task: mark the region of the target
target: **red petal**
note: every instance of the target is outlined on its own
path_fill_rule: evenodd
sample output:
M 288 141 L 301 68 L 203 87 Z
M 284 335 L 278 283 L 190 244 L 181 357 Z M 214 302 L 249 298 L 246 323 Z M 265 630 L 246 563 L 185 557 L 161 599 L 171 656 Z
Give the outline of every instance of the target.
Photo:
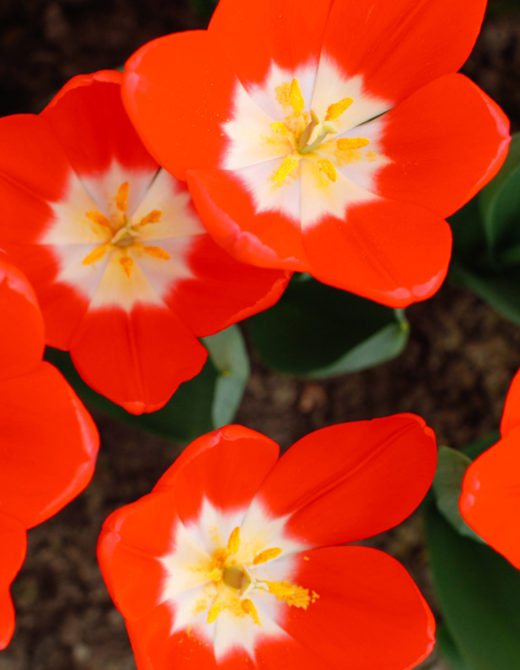
M 115 158 L 123 167 L 149 170 L 153 173 L 158 167 L 139 139 L 124 109 L 121 98 L 121 88 L 122 74 L 115 71 L 102 71 L 89 75 L 80 75 L 70 80 L 43 111 L 41 115 L 49 124 L 57 140 L 65 151 L 74 169 L 79 175 L 96 174 L 109 168 Z
M 15 621 L 15 614 L 9 590 L 11 583 L 21 567 L 25 557 L 27 543 L 25 529 L 14 519 L 0 513 L 0 543 L 2 547 L 2 552 L 0 562 L 0 650 L 5 649 L 11 640 L 14 631 Z
M 290 515 L 287 528 L 299 538 L 314 545 L 325 545 L 349 542 L 372 536 L 396 525 L 414 511 L 426 493 L 433 479 L 436 463 L 436 444 L 433 432 L 420 417 L 410 414 L 401 414 L 369 421 L 361 421 L 335 425 L 314 432 L 301 439 L 286 452 L 260 489 L 258 495 L 276 516 Z
M 375 549 L 354 546 L 326 548 L 305 552 L 306 559 L 300 561 L 295 582 L 320 596 L 305 610 L 287 606 L 283 626 L 289 635 L 322 660 L 330 670 L 343 670 L 348 667 L 357 670 L 405 670 L 415 667 L 433 650 L 435 625 L 432 613 L 409 574 L 395 559 Z M 259 667 L 276 668 L 275 659 L 285 651 L 281 648 L 286 644 L 284 639 L 259 645 L 256 654 Z M 287 660 L 284 666 L 287 670 L 308 669 L 318 667 L 313 663 L 300 665 Z
M 8 378 L 15 375 L 23 375 L 38 365 L 43 356 L 44 342 L 43 321 L 34 292 L 24 276 L 17 268 L 0 259 L 0 312 L 2 316 L 2 327 L 0 331 L 0 374 L 2 379 Z
M 206 31 L 189 31 L 156 39 L 139 49 L 126 64 L 123 86 L 123 98 L 127 111 L 149 150 L 159 163 L 178 178 L 185 179 L 186 168 L 194 166 L 202 167 L 216 164 L 226 144 L 219 125 L 228 119 L 231 111 L 231 96 L 236 78 L 222 60 L 222 49 Z
M 75 334 L 71 347 L 71 357 L 81 376 L 95 390 L 134 414 L 154 411 L 166 404 L 181 382 L 193 377 L 200 371 L 207 357 L 206 350 L 171 311 L 161 306 L 138 304 L 128 313 L 118 307 L 89 310 Z
M 99 444 L 99 438 L 94 423 L 77 397 L 59 372 L 49 364 L 43 362 L 30 374 L 0 382 L 0 424 L 2 428 L 2 467 L 0 471 L 0 509 L 20 520 L 27 528 L 39 524 L 57 512 L 84 489 L 92 477 Z
M 88 307 L 88 300 L 80 294 L 69 284 L 56 281 L 56 276 L 59 270 L 59 265 L 53 252 L 52 247 L 38 244 L 16 244 L 8 243 L 3 245 L 12 260 L 25 272 L 31 283 L 37 290 L 39 304 L 45 320 L 45 340 L 48 345 L 65 350 L 70 348 L 72 337 Z
M 177 283 L 172 293 L 166 300 L 181 321 L 189 325 L 190 329 L 200 337 L 209 335 L 219 331 L 228 326 L 269 307 L 277 301 L 285 289 L 290 278 L 290 272 L 260 268 L 237 261 L 217 246 L 208 235 L 200 235 L 193 244 L 187 262 L 196 277 Z
M 245 85 L 263 81 L 272 62 L 283 68 L 290 70 L 314 60 L 317 63 L 322 47 L 323 35 L 332 2 L 328 0 L 317 2 L 310 0 L 286 0 L 282 3 L 277 0 L 265 0 L 261 2 L 244 2 L 240 0 L 220 0 L 209 26 L 209 33 L 219 40 L 220 48 L 226 53 L 230 65 Z
M 299 271 L 308 271 L 308 264 L 302 242 L 299 222 L 292 220 L 278 212 L 256 212 L 249 193 L 232 172 L 221 170 L 189 171 L 188 178 L 189 188 L 196 207 L 206 228 L 213 238 L 227 251 L 242 261 L 265 267 L 276 267 Z
M 316 278 L 326 283 L 392 307 L 405 307 L 414 302 L 428 298 L 437 291 L 446 275 L 451 253 L 451 231 L 447 223 L 436 215 L 412 205 L 389 200 L 378 199 L 374 201 L 349 208 L 345 220 L 326 218 L 316 225 L 304 230 L 304 243 L 309 261 L 310 273 Z
M 185 519 L 194 517 L 199 510 L 204 496 L 221 509 L 230 509 L 248 505 L 267 475 L 277 462 L 279 450 L 278 445 L 267 437 L 257 432 L 238 425 L 229 425 L 204 435 L 193 442 L 160 479 L 154 490 L 174 489 L 177 493 L 177 507 L 180 518 Z
M 0 158 L 0 194 L 2 198 L 2 208 L 4 204 L 3 188 L 5 183 L 22 189 L 20 197 L 34 196 L 40 199 L 55 201 L 61 198 L 70 168 L 66 155 L 57 143 L 48 125 L 41 117 L 27 114 L 10 116 L 0 119 L 0 135 L 2 147 Z M 31 231 L 35 225 L 42 227 L 42 223 L 39 219 L 35 222 L 28 220 L 21 228 L 27 236 L 26 224 Z M 14 223 L 19 217 L 8 222 L 10 228 L 17 229 Z
M 515 427 L 508 430 L 504 438 L 477 458 L 468 468 L 464 477 L 459 505 L 461 513 L 468 525 L 480 535 L 497 551 L 506 557 L 516 568 L 520 569 L 520 530 L 518 522 L 520 515 L 519 473 L 520 469 L 520 427 Z
M 138 670 L 166 670 L 190 668 L 194 670 L 218 670 L 213 653 L 212 646 L 199 640 L 193 632 L 189 634 L 184 631 L 170 634 L 171 618 L 167 605 L 163 605 L 153 611 L 150 617 L 136 622 L 127 622 L 127 627 L 135 657 Z
M 97 553 L 101 570 L 110 595 L 116 606 L 125 617 L 132 620 L 141 618 L 149 613 L 158 603 L 160 589 L 163 577 L 163 570 L 157 558 L 165 554 L 171 546 L 172 535 L 177 519 L 173 496 L 167 493 L 147 495 L 134 503 L 117 510 L 106 519 L 99 539 Z
M 346 76 L 353 77 L 361 73 L 367 91 L 393 102 L 399 101 L 421 86 L 445 74 L 457 71 L 468 57 L 477 37 L 482 21 L 486 5 L 486 0 L 474 0 L 470 3 L 462 3 L 449 0 L 375 0 L 369 3 L 347 0 L 333 3 L 324 38 L 324 52 L 333 56 L 342 67 Z
M 422 88 L 384 117 L 385 126 L 381 143 L 382 152 L 393 161 L 378 174 L 375 192 L 392 199 L 403 200 L 431 210 L 444 217 L 450 215 L 462 206 L 495 175 L 505 159 L 509 143 L 509 121 L 497 105 L 468 79 L 461 75 L 453 74 L 439 79 Z
M 504 437 L 510 430 L 520 425 L 520 369 L 515 375 L 508 391 L 504 407 L 500 428 L 501 433 Z

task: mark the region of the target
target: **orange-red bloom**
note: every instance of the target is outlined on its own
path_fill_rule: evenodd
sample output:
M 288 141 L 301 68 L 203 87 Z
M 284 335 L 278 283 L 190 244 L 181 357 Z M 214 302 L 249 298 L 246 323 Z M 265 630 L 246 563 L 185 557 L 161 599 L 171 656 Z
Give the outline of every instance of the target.
M 35 288 L 45 317 L 47 344 L 69 351 L 79 372 L 92 387 L 132 412 L 152 411 L 165 404 L 180 383 L 198 374 L 208 354 L 196 338 L 209 335 L 276 302 L 290 277 L 287 271 L 264 270 L 237 262 L 213 242 L 200 223 L 184 185 L 160 168 L 143 147 L 124 111 L 120 97 L 121 73 L 109 71 L 73 78 L 40 115 L 16 115 L 0 119 L 0 244 L 26 273 Z
M 24 559 L 26 550 L 26 530 L 43 522 L 58 511 L 85 488 L 93 473 L 99 442 L 97 431 L 88 413 L 67 383 L 55 368 L 42 360 L 44 345 L 42 317 L 33 290 L 20 271 L 0 258 L 0 312 L 3 318 L 0 333 L 0 625 L 0 649 L 5 648 L 11 639 L 15 620 L 9 588 Z
M 492 178 L 504 160 L 509 140 L 509 123 L 499 108 L 472 82 L 456 73 L 469 54 L 477 36 L 486 1 L 348 0 L 220 0 L 208 30 L 188 32 L 159 38 L 142 47 L 127 63 L 123 92 L 128 112 L 153 155 L 175 175 L 187 181 L 198 210 L 210 234 L 237 258 L 261 266 L 306 271 L 322 281 L 391 306 L 401 307 L 434 294 L 445 276 L 451 252 L 451 232 L 444 218 L 458 209 Z
M 433 649 L 434 623 L 431 612 L 407 572 L 394 559 L 377 550 L 361 546 L 335 546 L 379 533 L 401 522 L 418 505 L 432 481 L 436 460 L 435 437 L 421 418 L 407 413 L 380 419 L 335 425 L 315 432 L 298 441 L 279 459 L 279 447 L 269 438 L 240 426 L 228 426 L 196 439 L 163 476 L 149 495 L 113 513 L 104 524 L 98 547 L 100 565 L 111 596 L 125 619 L 139 670 L 259 668 L 293 670 L 375 670 L 402 670 L 414 667 Z
M 501 439 L 471 463 L 464 476 L 459 504 L 460 511 L 466 523 L 492 547 L 510 561 L 516 568 L 520 569 L 520 414 L 520 370 L 514 377 L 507 395 L 500 427 Z

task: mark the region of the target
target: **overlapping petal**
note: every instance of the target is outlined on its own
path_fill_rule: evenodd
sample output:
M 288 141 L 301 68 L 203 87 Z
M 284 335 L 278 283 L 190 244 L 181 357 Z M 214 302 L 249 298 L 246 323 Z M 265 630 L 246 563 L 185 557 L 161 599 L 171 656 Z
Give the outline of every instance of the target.
M 71 79 L 39 116 L 23 115 L 1 119 L 0 136 L 6 138 L 7 153 L 0 158 L 0 244 L 27 273 L 36 290 L 46 323 L 46 343 L 69 351 L 84 379 L 100 392 L 135 414 L 162 408 L 180 384 L 198 374 L 208 354 L 196 338 L 210 335 L 276 302 L 289 280 L 290 272 L 259 269 L 236 261 L 217 246 L 202 227 L 184 186 L 159 166 L 141 143 L 123 107 L 120 96 L 121 72 L 104 71 Z
M 0 510 L 0 537 L 2 544 L 2 556 L 0 562 L 0 650 L 4 649 L 9 643 L 13 635 L 15 624 L 15 613 L 9 590 L 10 585 L 21 567 L 25 557 L 27 541 L 25 529 L 21 523 L 16 519 L 4 514 Z
M 432 614 L 410 577 L 396 561 L 375 550 L 360 547 L 313 549 L 305 548 L 359 539 L 399 522 L 416 507 L 431 482 L 435 468 L 435 441 L 432 431 L 415 415 L 399 415 L 385 419 L 329 427 L 301 439 L 279 461 L 277 445 L 262 435 L 239 426 L 229 426 L 199 438 L 186 449 L 149 495 L 113 513 L 105 522 L 98 546 L 98 556 L 107 587 L 126 621 L 139 670 L 160 670 L 169 666 L 235 669 L 251 663 L 266 670 L 323 667 L 333 670 L 342 668 L 398 670 L 414 667 L 432 650 L 434 627 Z M 248 564 L 250 587 L 245 596 L 219 591 L 223 604 L 206 596 L 225 576 L 229 556 L 232 571 L 240 570 L 241 560 Z

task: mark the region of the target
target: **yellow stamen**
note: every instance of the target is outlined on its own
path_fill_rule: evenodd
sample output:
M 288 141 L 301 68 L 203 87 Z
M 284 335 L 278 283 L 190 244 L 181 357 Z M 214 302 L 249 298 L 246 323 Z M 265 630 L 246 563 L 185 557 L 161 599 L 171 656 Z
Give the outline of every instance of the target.
M 108 250 L 108 245 L 100 245 L 91 252 L 83 259 L 82 264 L 86 265 L 90 265 L 95 263 L 105 256 Z
M 212 557 L 214 561 L 217 565 L 222 566 L 228 557 L 228 551 L 225 549 L 220 548 L 220 549 L 215 550 L 215 552 L 213 552 Z
M 90 210 L 85 213 L 85 216 L 91 221 L 99 225 L 106 227 L 111 231 L 111 225 L 109 219 L 102 213 L 96 210 Z
M 138 223 L 133 226 L 133 228 L 138 228 L 150 224 L 156 223 L 160 220 L 162 213 L 160 210 L 152 210 L 151 212 L 141 219 Z
M 218 616 L 222 610 L 222 604 L 216 600 L 214 600 L 208 612 L 207 621 L 208 624 L 215 622 Z
M 334 120 L 340 117 L 352 104 L 354 102 L 352 98 L 347 97 L 337 102 L 330 105 L 327 109 L 325 120 L 330 121 Z
M 289 94 L 289 101 L 294 111 L 295 115 L 299 116 L 304 110 L 305 102 L 297 79 L 293 78 L 290 85 Z
M 326 159 L 318 160 L 318 166 L 321 172 L 322 172 L 328 177 L 330 181 L 335 182 L 337 179 L 337 173 L 336 169 L 334 165 L 330 160 Z
M 156 258 L 166 260 L 170 259 L 170 255 L 164 250 L 160 247 L 156 246 L 144 246 L 143 249 L 144 252 Z
M 337 148 L 341 151 L 345 151 L 358 149 L 362 148 L 366 146 L 370 143 L 370 139 L 360 137 L 358 138 L 341 138 L 336 141 Z
M 214 567 L 213 569 L 208 572 L 208 579 L 211 581 L 215 582 L 219 582 L 222 577 L 222 571 L 219 567 Z
M 256 608 L 253 602 L 249 599 L 245 599 L 241 601 L 241 608 L 247 615 L 251 616 L 255 624 L 261 625 Z
M 272 180 L 278 183 L 282 182 L 294 171 L 298 164 L 298 159 L 292 155 L 287 155 L 281 164 L 271 177 Z
M 289 137 L 293 135 L 287 126 L 284 122 L 272 122 L 270 128 L 276 133 L 281 135 Z
M 119 259 L 119 262 L 128 278 L 131 276 L 133 268 L 133 259 L 128 256 L 124 256 Z
M 266 582 L 269 592 L 273 594 L 277 599 L 287 603 L 288 605 L 303 609 L 307 609 L 309 605 L 319 598 L 319 595 L 315 592 L 310 593 L 308 589 L 291 583 L 289 581 L 275 582 L 268 581 Z
M 128 182 L 124 182 L 119 188 L 116 197 L 116 205 L 118 210 L 122 212 L 126 212 L 128 206 L 129 184 Z
M 238 551 L 240 542 L 240 527 L 236 527 L 232 531 L 228 540 L 227 546 L 227 550 L 229 554 L 234 554 Z
M 253 561 L 253 565 L 258 565 L 264 563 L 277 557 L 282 553 L 282 548 L 271 548 L 263 551 L 256 555 Z

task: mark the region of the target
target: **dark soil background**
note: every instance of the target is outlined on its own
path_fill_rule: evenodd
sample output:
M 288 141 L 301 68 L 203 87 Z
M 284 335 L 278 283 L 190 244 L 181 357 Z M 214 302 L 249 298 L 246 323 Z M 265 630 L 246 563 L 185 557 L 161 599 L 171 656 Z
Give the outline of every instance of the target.
M 446 284 L 435 298 L 406 310 L 412 328 L 409 346 L 397 360 L 368 371 L 321 383 L 299 380 L 272 373 L 253 360 L 253 373 L 236 421 L 267 434 L 286 447 L 307 432 L 332 423 L 408 411 L 420 413 L 436 431 L 440 443 L 458 447 L 498 427 L 505 394 L 513 374 L 520 365 L 520 331 L 467 291 Z M 96 475 L 88 490 L 58 516 L 29 533 L 28 558 L 12 589 L 17 611 L 17 629 L 11 646 L 0 654 L 0 670 L 136 670 L 122 619 L 109 599 L 97 567 L 94 548 L 102 521 L 112 510 L 145 494 L 174 459 L 181 447 L 94 414 L 103 439 Z M 0 0 L 0 114 L 36 112 L 72 75 L 120 65 L 139 45 L 160 34 L 203 26 L 207 17 L 184 2 L 153 0 Z M 520 16 L 516 7 L 492 0 L 479 41 L 464 71 L 504 108 L 516 130 L 520 128 Z M 408 566 L 435 609 L 422 541 L 420 517 L 416 514 L 402 526 L 377 538 L 376 542 Z M 439 669 L 444 666 L 433 655 L 422 667 Z

